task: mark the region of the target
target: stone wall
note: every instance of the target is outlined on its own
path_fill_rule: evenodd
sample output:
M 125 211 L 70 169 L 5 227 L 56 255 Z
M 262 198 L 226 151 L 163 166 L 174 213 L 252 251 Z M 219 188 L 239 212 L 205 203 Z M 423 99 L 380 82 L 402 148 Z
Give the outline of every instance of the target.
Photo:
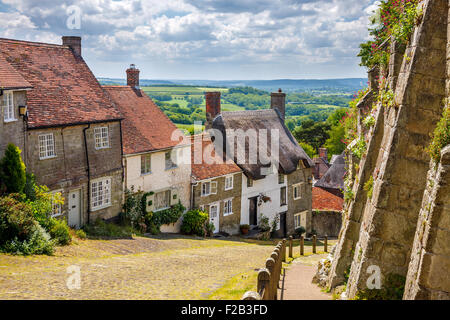
M 209 212 L 209 205 L 216 203 L 220 204 L 219 222 L 220 226 L 220 231 L 235 235 L 240 233 L 241 209 L 242 176 L 242 173 L 233 174 L 233 189 L 229 190 L 225 190 L 225 176 L 209 180 L 207 181 L 213 181 L 217 182 L 217 194 L 213 194 L 208 196 L 201 196 L 202 181 L 198 182 L 198 184 L 193 187 L 193 207 L 196 208 L 203 206 L 206 212 Z M 224 216 L 224 200 L 230 199 L 232 197 L 233 214 L 231 215 Z
M 299 169 L 292 173 L 287 175 L 288 203 L 288 209 L 286 219 L 286 231 L 287 235 L 292 235 L 295 233 L 294 222 L 294 215 L 303 212 L 307 211 L 306 224 L 305 228 L 308 233 L 312 230 L 311 222 L 312 208 L 312 184 L 308 181 L 311 181 L 313 172 L 311 168 L 307 168 L 303 169 Z M 293 186 L 299 183 L 303 183 L 303 187 L 301 191 L 301 199 L 294 199 L 294 190 Z
M 324 236 L 333 237 L 337 237 L 341 229 L 342 223 L 342 213 L 337 211 L 322 211 L 316 210 L 312 212 L 312 230 L 315 230 L 319 237 Z
M 25 147 L 24 140 L 26 125 L 24 121 L 22 116 L 19 115 L 19 105 L 26 105 L 26 91 L 14 91 L 13 95 L 15 110 L 14 109 L 16 121 L 8 122 L 4 122 L 4 96 L 0 96 L 0 159 L 4 156 L 4 152 L 8 144 L 12 143 L 17 146 L 23 151 Z M 26 154 L 22 151 L 22 159 L 25 161 Z
M 350 270 L 346 293 L 347 298 L 355 298 L 360 292 L 368 290 L 366 282 L 371 273 L 367 272 L 370 266 L 378 266 L 381 271 L 382 287 L 390 286 L 385 280 L 391 275 L 405 278 L 415 259 L 413 245 L 429 168 L 429 156 L 425 149 L 430 144 L 430 134 L 441 116 L 443 108 L 442 102 L 445 96 L 448 4 L 447 0 L 426 0 L 421 3 L 423 15 L 419 20 L 405 54 L 400 47 L 391 42 L 391 58 L 388 73 L 387 89 L 393 89 L 395 97 L 394 107 L 385 108 L 379 106 L 374 132 L 368 136 L 369 142 L 366 157 L 362 159 L 353 187 L 354 199 L 346 206 L 344 221 L 338 244 L 335 251 L 327 285 L 332 288 L 343 283 L 345 273 Z M 429 246 L 422 250 L 423 262 L 437 262 L 432 272 L 428 272 L 431 266 L 420 263 L 423 268 L 423 279 L 427 279 L 428 288 L 443 291 L 436 284 L 441 277 L 447 275 L 445 268 L 438 273 L 436 266 L 448 265 L 448 254 L 441 259 L 429 259 L 428 250 L 432 251 Z M 368 199 L 362 187 L 371 175 L 374 179 L 373 195 Z M 405 296 L 410 298 L 414 295 L 407 292 L 419 292 L 409 284 Z M 431 232 L 430 238 L 441 237 L 448 240 L 442 232 L 436 236 Z M 430 295 L 421 297 L 443 297 L 443 295 Z

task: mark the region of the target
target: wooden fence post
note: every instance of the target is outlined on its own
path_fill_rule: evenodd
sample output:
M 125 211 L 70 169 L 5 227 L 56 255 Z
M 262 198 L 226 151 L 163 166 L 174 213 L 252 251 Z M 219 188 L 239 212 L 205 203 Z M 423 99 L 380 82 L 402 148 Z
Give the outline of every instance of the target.
M 289 238 L 289 257 L 292 258 L 293 258 L 293 238 L 291 235 Z
M 316 235 L 313 235 L 313 247 L 312 249 L 314 255 L 316 252 L 316 239 L 317 239 Z
M 328 246 L 327 239 L 328 241 L 327 236 L 327 235 L 325 235 L 324 242 L 324 252 L 328 252 Z
M 277 291 L 279 283 L 279 270 L 278 266 L 281 259 L 280 258 L 280 254 L 275 251 L 274 251 L 271 256 L 271 258 L 275 261 L 274 266 L 273 281 L 272 286 L 273 284 L 272 291 L 272 300 L 277 300 Z
M 273 300 L 275 283 L 275 260 L 271 257 L 266 260 L 266 269 L 268 269 L 270 276 L 268 288 L 266 289 L 267 295 L 267 299 L 265 300 Z M 276 293 L 276 288 L 275 291 Z
M 303 256 L 304 254 L 304 238 L 303 234 L 300 238 L 300 255 Z
M 283 239 L 282 242 L 282 253 L 281 258 L 282 256 L 282 262 L 286 262 L 286 239 Z
M 270 280 L 270 272 L 266 268 L 259 270 L 258 277 L 257 291 L 263 301 L 264 300 L 269 300 L 268 297 L 269 286 Z

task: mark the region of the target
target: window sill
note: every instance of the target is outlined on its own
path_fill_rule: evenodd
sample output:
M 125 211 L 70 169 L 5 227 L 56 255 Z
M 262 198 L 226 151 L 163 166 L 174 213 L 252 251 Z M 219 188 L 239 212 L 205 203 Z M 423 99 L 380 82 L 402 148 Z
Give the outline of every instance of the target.
M 235 188 L 227 188 L 229 189 L 224 189 L 224 191 L 230 191 L 234 189 Z
M 153 213 L 162 211 L 172 208 L 170 207 L 171 206 L 159 209 L 152 211 L 155 212 Z
M 301 198 L 303 197 L 299 197 L 297 198 L 293 198 L 294 201 L 299 200 L 303 199 Z
M 40 160 L 47 160 L 57 158 L 57 156 L 48 156 L 50 157 L 44 157 L 38 159 Z
M 224 217 L 233 215 L 233 212 L 226 214 L 224 213 L 223 215 Z
M 58 213 L 60 214 L 54 214 L 49 217 L 54 218 L 60 217 L 65 215 L 62 213 Z
M 9 123 L 16 122 L 19 120 L 17 119 L 4 119 L 4 123 Z
M 112 206 L 112 204 L 110 204 L 106 205 L 97 207 L 94 208 L 93 206 L 91 210 L 93 212 L 108 208 Z
M 146 173 L 141 173 L 141 176 L 148 176 L 152 174 L 154 172 L 150 172 Z
M 112 148 L 109 146 L 107 147 L 95 147 L 95 150 L 99 150 L 108 149 Z
M 173 170 L 178 168 L 178 166 L 172 166 L 174 167 L 166 168 L 165 171 L 168 171 Z

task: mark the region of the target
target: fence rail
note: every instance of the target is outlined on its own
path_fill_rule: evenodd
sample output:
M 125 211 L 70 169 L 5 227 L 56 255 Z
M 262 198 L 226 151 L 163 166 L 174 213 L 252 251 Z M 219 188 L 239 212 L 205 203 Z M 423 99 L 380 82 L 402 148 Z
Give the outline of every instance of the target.
M 242 300 L 278 300 L 278 290 L 282 269 L 282 263 L 286 261 L 286 239 L 278 243 L 271 255 L 266 261 L 265 268 L 259 269 L 258 275 L 257 292 L 249 291 L 244 294 Z

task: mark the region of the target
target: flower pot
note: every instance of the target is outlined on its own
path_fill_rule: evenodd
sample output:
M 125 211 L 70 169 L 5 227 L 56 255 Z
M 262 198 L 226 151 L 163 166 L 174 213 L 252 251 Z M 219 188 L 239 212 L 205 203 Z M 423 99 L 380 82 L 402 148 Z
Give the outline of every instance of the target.
M 249 231 L 249 229 L 241 229 L 241 231 L 243 235 L 247 235 Z

